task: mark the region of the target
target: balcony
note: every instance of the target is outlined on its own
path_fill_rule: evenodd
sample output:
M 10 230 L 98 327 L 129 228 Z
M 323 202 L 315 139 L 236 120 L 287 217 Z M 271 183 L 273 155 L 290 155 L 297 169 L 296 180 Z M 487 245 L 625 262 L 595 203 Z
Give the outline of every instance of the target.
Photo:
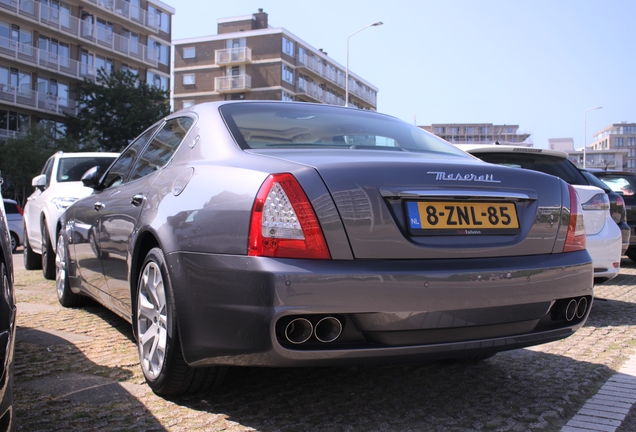
M 67 34 L 92 44 L 145 63 L 154 67 L 158 66 L 158 60 L 154 49 L 148 49 L 148 47 L 113 33 L 88 21 L 84 21 L 44 5 L 28 0 L 0 0 L 0 10 L 5 9 L 11 10 L 18 15 L 37 22 L 58 32 Z
M 156 16 L 152 16 L 145 10 L 133 5 L 130 3 L 123 0 L 82 0 L 86 3 L 90 3 L 96 5 L 102 9 L 127 20 L 132 23 L 138 25 L 157 33 L 159 28 L 159 23 Z
M 5 38 L 0 38 L 0 58 L 2 57 L 10 59 L 26 65 L 34 65 L 46 70 L 69 77 L 81 80 L 85 78 L 95 81 L 97 69 L 92 65 L 85 64 L 47 51 L 35 48 L 30 45 L 20 44 Z
M 235 75 L 231 76 L 217 77 L 215 79 L 215 88 L 218 93 L 233 93 L 245 91 L 251 89 L 251 75 Z
M 251 49 L 247 47 L 242 47 L 238 48 L 234 48 L 217 50 L 215 52 L 215 63 L 218 65 L 239 65 L 248 64 L 252 62 L 251 55 Z
M 35 91 L 4 84 L 0 84 L 0 101 L 13 105 L 62 115 L 67 114 L 73 116 L 77 115 L 77 105 L 75 101 L 67 99 L 63 99 L 53 95 L 40 93 Z

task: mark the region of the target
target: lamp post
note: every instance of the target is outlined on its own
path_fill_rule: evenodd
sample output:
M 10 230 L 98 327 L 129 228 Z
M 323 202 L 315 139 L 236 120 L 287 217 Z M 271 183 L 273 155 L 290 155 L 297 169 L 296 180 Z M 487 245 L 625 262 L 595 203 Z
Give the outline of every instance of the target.
M 583 160 L 583 167 L 585 170 L 586 166 L 586 149 L 587 145 L 586 126 L 586 117 L 588 112 L 594 110 L 603 109 L 600 106 L 598 107 L 591 108 L 585 111 L 584 118 L 584 139 Z
M 347 38 L 346 55 L 345 90 L 345 106 L 348 106 L 349 98 L 349 39 L 353 36 L 365 29 L 370 27 L 383 25 L 383 22 L 380 21 L 375 23 L 369 24 L 361 28 L 352 34 Z

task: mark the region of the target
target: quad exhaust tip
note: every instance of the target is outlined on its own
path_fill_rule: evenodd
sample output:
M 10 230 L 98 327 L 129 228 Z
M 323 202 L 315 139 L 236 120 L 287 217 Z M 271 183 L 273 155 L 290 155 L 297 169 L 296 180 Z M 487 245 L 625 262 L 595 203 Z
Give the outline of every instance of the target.
M 338 319 L 332 316 L 328 316 L 321 319 L 314 326 L 307 318 L 294 318 L 287 324 L 284 330 L 284 335 L 287 341 L 297 345 L 305 343 L 313 336 L 319 341 L 325 343 L 329 343 L 333 342 L 341 335 L 343 328 L 342 322 Z

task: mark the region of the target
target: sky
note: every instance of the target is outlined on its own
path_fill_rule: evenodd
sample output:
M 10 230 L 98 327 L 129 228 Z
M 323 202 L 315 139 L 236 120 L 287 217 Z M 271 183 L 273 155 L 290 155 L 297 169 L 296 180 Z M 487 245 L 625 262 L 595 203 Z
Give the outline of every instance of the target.
M 201 0 L 162 0 L 175 9 L 172 36 L 174 40 L 217 34 L 217 19 L 250 15 L 262 8 L 268 15 L 269 27 L 285 29 L 315 48 L 322 48 L 337 64 L 346 65 L 347 38 L 365 25 L 380 21 L 384 25 L 365 29 L 349 39 L 349 69 L 379 89 L 377 110 L 417 125 L 430 125 L 434 123 L 484 123 L 519 125 L 518 133 L 530 133 L 535 147 L 548 148 L 548 138 L 573 138 L 576 149 L 592 142 L 594 133 L 614 123 L 636 122 L 636 0 L 325 0 L 304 2 L 287 0 L 241 0 L 223 1 Z M 590 111 L 585 115 L 586 110 L 599 106 L 603 109 Z

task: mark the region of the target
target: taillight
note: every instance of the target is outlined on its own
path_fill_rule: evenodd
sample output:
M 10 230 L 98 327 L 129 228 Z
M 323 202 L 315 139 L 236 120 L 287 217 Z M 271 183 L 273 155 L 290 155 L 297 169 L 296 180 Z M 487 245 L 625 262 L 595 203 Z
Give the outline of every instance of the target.
M 582 207 L 575 189 L 569 184 L 568 188 L 570 196 L 570 214 L 566 238 L 565 244 L 563 252 L 572 252 L 586 249 L 586 238 Z
M 17 210 L 20 215 L 23 215 L 23 211 L 22 207 L 18 204 L 16 204 L 16 206 Z
M 606 193 L 602 192 L 595 195 L 589 200 L 585 203 L 582 204 L 582 209 L 587 211 L 592 210 L 610 210 L 610 204 L 609 199 Z
M 627 222 L 626 209 L 625 201 L 620 195 L 616 194 L 615 208 L 616 212 L 612 212 L 612 218 L 617 224 L 623 222 Z
M 288 173 L 270 175 L 261 186 L 254 203 L 251 218 L 248 248 L 248 255 L 289 258 L 330 259 L 330 254 L 318 220 L 308 199 L 295 177 Z

